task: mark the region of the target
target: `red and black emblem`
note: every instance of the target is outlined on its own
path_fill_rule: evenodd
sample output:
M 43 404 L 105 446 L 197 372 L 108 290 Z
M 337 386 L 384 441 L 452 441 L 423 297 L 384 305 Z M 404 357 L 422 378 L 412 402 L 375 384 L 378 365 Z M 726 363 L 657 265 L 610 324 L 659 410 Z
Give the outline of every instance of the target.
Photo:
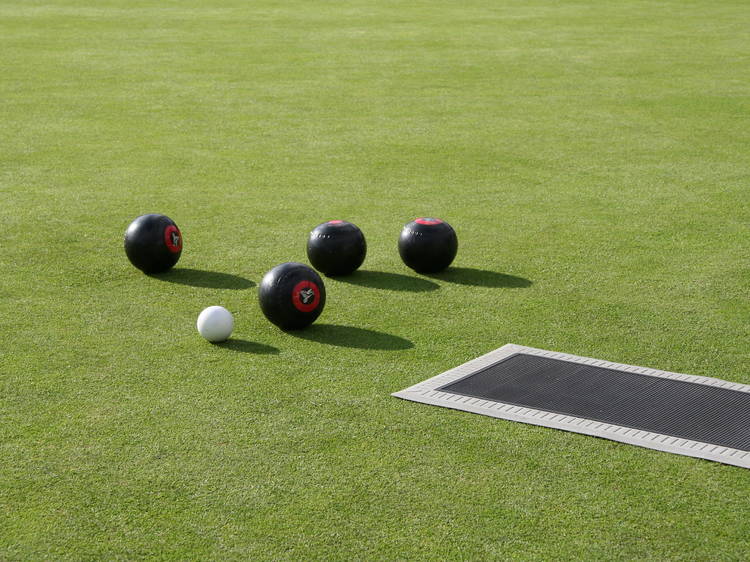
M 164 237 L 165 243 L 168 249 L 173 253 L 179 253 L 182 249 L 182 239 L 181 234 L 177 226 L 173 225 L 168 225 L 164 232 Z
M 310 312 L 316 309 L 320 302 L 320 291 L 317 285 L 311 281 L 306 280 L 298 283 L 292 290 L 292 302 L 296 309 L 302 312 Z
M 424 217 L 422 218 L 418 218 L 413 222 L 415 222 L 422 225 L 437 225 L 442 223 L 444 222 L 440 219 L 428 217 Z

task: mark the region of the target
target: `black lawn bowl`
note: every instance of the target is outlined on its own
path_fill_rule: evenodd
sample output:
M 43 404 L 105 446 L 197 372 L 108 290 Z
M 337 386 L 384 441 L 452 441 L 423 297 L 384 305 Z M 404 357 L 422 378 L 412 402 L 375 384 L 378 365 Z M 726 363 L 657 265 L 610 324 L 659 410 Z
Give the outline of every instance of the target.
M 180 258 L 183 244 L 181 233 L 175 222 L 165 215 L 157 214 L 147 214 L 138 217 L 130 224 L 125 233 L 124 245 L 127 256 L 135 267 L 148 274 L 163 272 L 173 267 Z
M 361 230 L 354 224 L 340 220 L 333 220 L 318 225 L 309 235 L 307 246 L 307 256 L 314 268 L 328 276 L 338 276 L 350 274 L 361 266 L 365 258 L 367 248 L 365 238 Z
M 325 287 L 321 278 L 316 271 L 309 267 L 300 263 L 292 262 L 286 262 L 275 267 L 265 274 L 259 285 L 259 303 L 262 311 L 268 320 L 283 330 L 293 330 L 305 328 L 314 322 L 322 312 L 326 299 Z
M 446 269 L 452 262 L 457 254 L 458 242 L 454 229 L 446 222 L 436 218 L 418 218 L 404 226 L 399 239 L 398 245 L 400 256 L 407 266 L 419 273 L 435 273 Z

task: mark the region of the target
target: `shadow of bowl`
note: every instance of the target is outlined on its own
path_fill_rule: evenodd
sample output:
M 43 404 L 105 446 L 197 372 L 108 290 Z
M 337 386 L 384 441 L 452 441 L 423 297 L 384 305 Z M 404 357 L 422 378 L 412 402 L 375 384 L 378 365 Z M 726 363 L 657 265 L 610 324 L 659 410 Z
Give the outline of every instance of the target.
M 268 345 L 241 339 L 236 339 L 232 338 L 224 342 L 216 343 L 215 346 L 238 352 L 254 354 L 279 354 L 280 350 L 278 348 Z
M 424 292 L 437 290 L 440 286 L 433 282 L 423 278 L 409 276 L 396 273 L 365 270 L 359 270 L 347 276 L 337 276 L 332 278 L 345 283 L 377 289 L 398 291 L 415 292 Z
M 428 275 L 430 278 L 457 284 L 493 288 L 525 288 L 532 285 L 532 281 L 525 278 L 492 271 L 471 268 L 455 267 L 451 267 L 444 271 Z
M 247 279 L 236 275 L 219 272 L 186 268 L 175 268 L 163 273 L 150 275 L 150 277 L 163 281 L 185 285 L 204 288 L 225 289 L 240 290 L 254 287 L 255 283 Z
M 328 324 L 315 324 L 303 330 L 286 332 L 289 334 L 302 339 L 340 347 L 375 350 L 403 350 L 413 348 L 414 344 L 409 340 L 390 334 L 373 330 L 348 326 Z

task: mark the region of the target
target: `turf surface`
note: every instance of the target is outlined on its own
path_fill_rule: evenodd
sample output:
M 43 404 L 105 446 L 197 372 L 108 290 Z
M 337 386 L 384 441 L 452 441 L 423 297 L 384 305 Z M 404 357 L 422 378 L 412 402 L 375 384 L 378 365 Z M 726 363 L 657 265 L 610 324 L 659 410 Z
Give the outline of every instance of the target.
M 750 384 L 750 162 L 749 13 L 746 1 L 582 2 L 320 2 L 0 0 L 0 506 L 0 559 L 186 558 L 743 559 L 750 549 L 750 471 L 571 434 L 391 399 L 389 394 L 509 342 Z M 257 284 L 267 268 L 286 260 L 305 261 L 305 236 L 314 225 L 335 217 L 360 225 L 370 245 L 363 271 L 349 279 L 327 281 L 328 304 L 318 324 L 303 333 L 284 334 L 263 319 L 256 301 Z M 130 219 L 149 211 L 174 217 L 186 237 L 179 268 L 166 276 L 146 277 L 126 263 L 121 238 Z M 417 276 L 400 263 L 395 245 L 401 225 L 417 215 L 439 216 L 454 224 L 461 240 L 455 268 L 440 276 Z M 200 340 L 193 325 L 201 308 L 221 303 L 236 314 L 235 339 L 221 347 Z

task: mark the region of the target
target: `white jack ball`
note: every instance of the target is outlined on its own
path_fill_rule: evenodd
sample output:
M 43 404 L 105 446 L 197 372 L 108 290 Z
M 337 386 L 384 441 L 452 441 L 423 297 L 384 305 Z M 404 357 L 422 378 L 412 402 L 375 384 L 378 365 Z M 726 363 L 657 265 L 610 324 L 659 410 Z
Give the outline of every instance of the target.
M 201 336 L 210 342 L 221 342 L 227 340 L 233 331 L 234 323 L 233 315 L 225 308 L 221 306 L 211 306 L 204 309 L 197 318 L 197 329 Z

